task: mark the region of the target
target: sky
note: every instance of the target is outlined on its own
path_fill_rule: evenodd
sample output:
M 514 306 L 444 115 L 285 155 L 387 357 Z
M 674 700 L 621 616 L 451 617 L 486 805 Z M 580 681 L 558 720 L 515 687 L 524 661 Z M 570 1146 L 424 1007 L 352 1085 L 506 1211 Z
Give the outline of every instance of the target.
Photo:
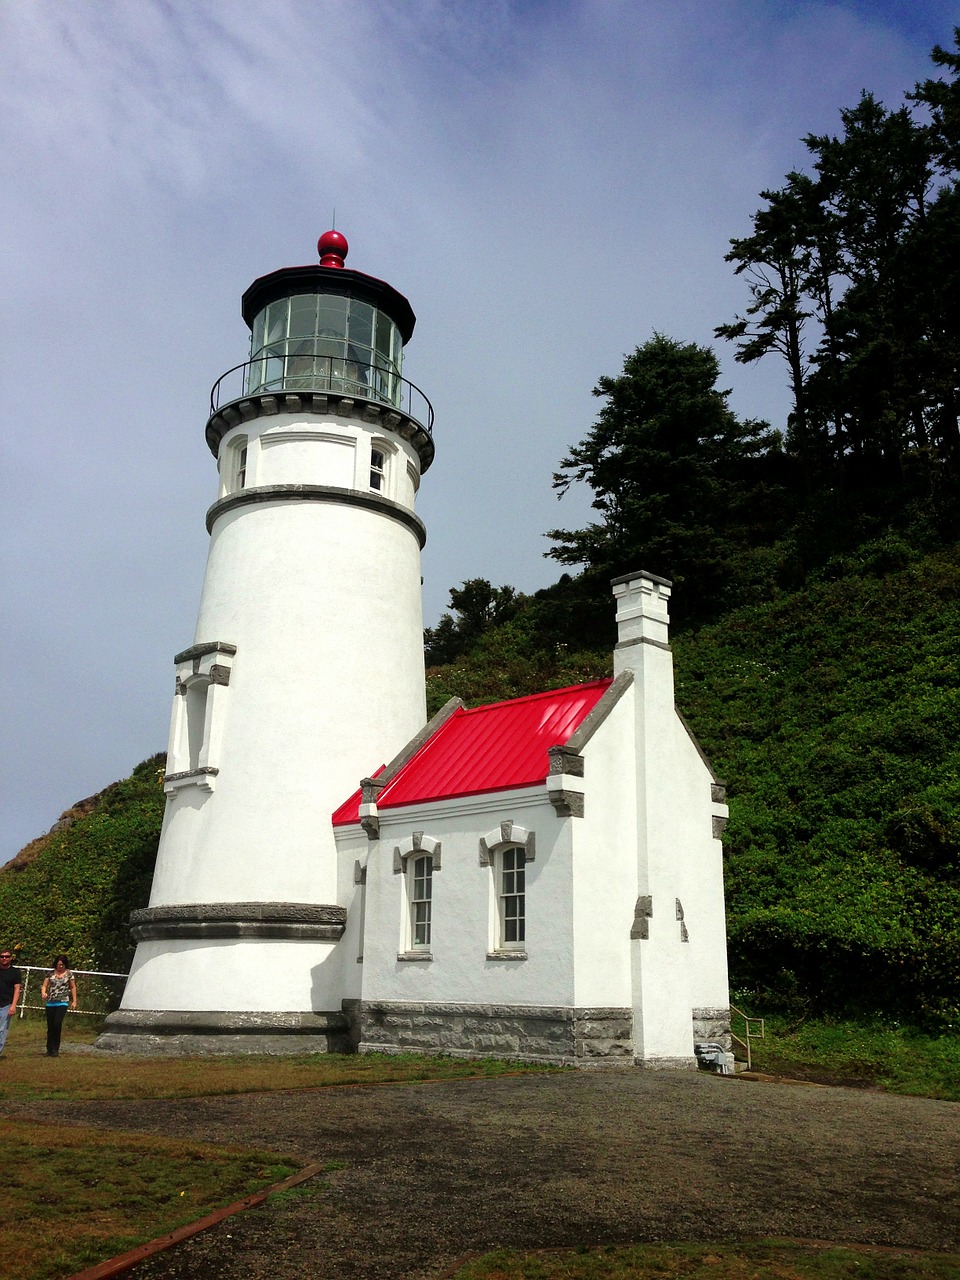
M 532 592 L 560 576 L 544 532 L 589 521 L 589 492 L 572 491 L 558 503 L 550 477 L 594 422 L 593 386 L 654 333 L 712 345 L 713 329 L 745 306 L 744 286 L 724 259 L 730 237 L 747 234 L 762 191 L 805 162 L 803 134 L 837 132 L 840 114 L 867 87 L 892 108 L 931 68 L 932 44 L 950 45 L 958 10 L 949 0 L 305 0 L 12 0 L 0 7 L 0 259 L 4 311 L 0 357 L 0 554 L 3 663 L 0 863 L 50 827 L 65 808 L 116 780 L 166 745 L 175 653 L 191 644 L 207 548 L 204 513 L 217 494 L 216 466 L 203 440 L 211 383 L 249 354 L 239 297 L 257 276 L 316 259 L 316 238 L 334 221 L 350 242 L 349 267 L 386 280 L 410 299 L 418 319 L 403 371 L 434 403 L 437 456 L 417 499 L 429 535 L 423 558 L 425 622 L 432 625 L 448 605 L 449 589 L 474 576 Z M 783 370 L 771 362 L 743 369 L 721 343 L 722 377 L 736 412 L 782 426 L 788 403 Z

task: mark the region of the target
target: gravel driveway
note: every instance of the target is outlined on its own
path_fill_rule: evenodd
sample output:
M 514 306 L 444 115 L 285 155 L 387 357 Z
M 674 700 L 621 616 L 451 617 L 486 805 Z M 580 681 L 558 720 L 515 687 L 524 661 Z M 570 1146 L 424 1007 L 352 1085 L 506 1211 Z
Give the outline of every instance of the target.
M 959 1165 L 960 1105 L 852 1089 L 764 1084 L 686 1072 L 576 1072 L 495 1080 L 325 1090 L 174 1101 L 69 1104 L 70 1120 L 80 1123 L 215 1141 L 241 1141 L 320 1162 L 344 1162 L 322 1181 L 237 1216 L 129 1272 L 137 1280 L 293 1280 L 437 1279 L 465 1254 L 504 1245 L 539 1247 L 648 1241 L 732 1240 L 776 1236 L 960 1251 Z M 57 1118 L 57 1106 L 45 1103 L 44 1118 Z

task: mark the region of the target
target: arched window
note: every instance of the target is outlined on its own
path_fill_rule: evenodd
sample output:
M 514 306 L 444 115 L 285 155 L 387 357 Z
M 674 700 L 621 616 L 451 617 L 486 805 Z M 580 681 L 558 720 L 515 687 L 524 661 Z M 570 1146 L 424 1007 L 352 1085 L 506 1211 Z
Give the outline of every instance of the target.
M 421 854 L 412 860 L 412 867 L 408 864 L 411 940 L 411 948 L 429 948 L 431 942 L 433 858 L 427 854 Z
M 524 949 L 526 934 L 525 849 L 516 845 L 507 845 L 497 850 L 495 860 L 498 925 L 498 950 Z
M 370 488 L 378 492 L 383 492 L 385 480 L 386 457 L 382 450 L 374 448 L 371 452 L 371 459 L 369 479 Z
M 480 840 L 480 863 L 491 870 L 491 931 L 489 941 L 488 959 L 525 959 L 527 935 L 527 867 L 535 859 L 535 833 L 506 820 Z
M 434 931 L 433 904 L 433 877 L 440 868 L 441 843 L 422 832 L 415 832 L 394 849 L 394 873 L 404 876 L 403 913 L 401 948 L 398 958 L 402 960 L 430 960 Z

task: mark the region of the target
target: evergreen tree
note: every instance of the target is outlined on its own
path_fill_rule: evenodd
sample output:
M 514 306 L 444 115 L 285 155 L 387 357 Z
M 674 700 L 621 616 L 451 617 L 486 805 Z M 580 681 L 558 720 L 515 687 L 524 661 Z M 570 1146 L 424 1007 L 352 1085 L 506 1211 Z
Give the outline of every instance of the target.
M 741 422 L 727 405 L 728 392 L 717 389 L 719 366 L 713 350 L 657 334 L 626 359 L 621 376 L 601 378 L 593 393 L 605 401 L 594 426 L 561 463 L 553 483 L 562 496 L 574 481 L 585 481 L 595 493 L 592 504 L 603 520 L 580 530 L 552 530 L 547 536 L 557 543 L 548 554 L 565 565 L 580 564 L 612 574 L 641 566 L 684 583 L 684 611 L 687 619 L 712 616 L 728 597 L 739 553 L 749 543 L 759 508 L 758 461 L 776 445 L 766 423 Z
M 494 588 L 487 579 L 475 578 L 463 582 L 461 588 L 450 588 L 450 605 L 456 616 L 449 613 L 442 615 L 436 627 L 425 629 L 424 636 L 426 665 L 431 666 L 449 663 L 470 650 L 480 637 L 493 627 L 501 625 L 514 616 L 524 599 L 513 587 L 506 585 Z
M 753 214 L 753 235 L 733 240 L 725 261 L 737 262 L 736 274 L 746 274 L 751 301 L 744 314 L 715 329 L 716 336 L 737 342 L 736 361 L 749 364 L 772 352 L 779 353 L 787 364 L 793 401 L 793 426 L 800 441 L 807 440 L 806 381 L 810 367 L 805 338 L 805 327 L 813 312 L 811 299 L 806 296 L 813 269 L 813 250 L 810 233 L 811 221 L 810 180 L 799 174 L 790 174 L 786 188 L 760 193 L 768 206 Z

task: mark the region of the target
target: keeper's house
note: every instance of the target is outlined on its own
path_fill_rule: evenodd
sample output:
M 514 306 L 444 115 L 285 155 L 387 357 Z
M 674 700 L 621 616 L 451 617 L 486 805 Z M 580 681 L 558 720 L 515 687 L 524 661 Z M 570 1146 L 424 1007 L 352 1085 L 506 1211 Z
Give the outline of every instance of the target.
M 401 754 L 334 814 L 343 901 L 351 900 L 344 943 L 357 958 L 354 1009 L 362 1049 L 400 1048 L 546 1058 L 581 1064 L 633 1062 L 672 1067 L 694 1065 L 694 1042 L 724 1039 L 729 1027 L 720 835 L 727 811 L 722 790 L 674 706 L 672 660 L 667 641 L 668 582 L 641 572 L 614 582 L 620 639 L 614 656 L 615 678 L 467 710 L 456 700 L 450 701 Z

